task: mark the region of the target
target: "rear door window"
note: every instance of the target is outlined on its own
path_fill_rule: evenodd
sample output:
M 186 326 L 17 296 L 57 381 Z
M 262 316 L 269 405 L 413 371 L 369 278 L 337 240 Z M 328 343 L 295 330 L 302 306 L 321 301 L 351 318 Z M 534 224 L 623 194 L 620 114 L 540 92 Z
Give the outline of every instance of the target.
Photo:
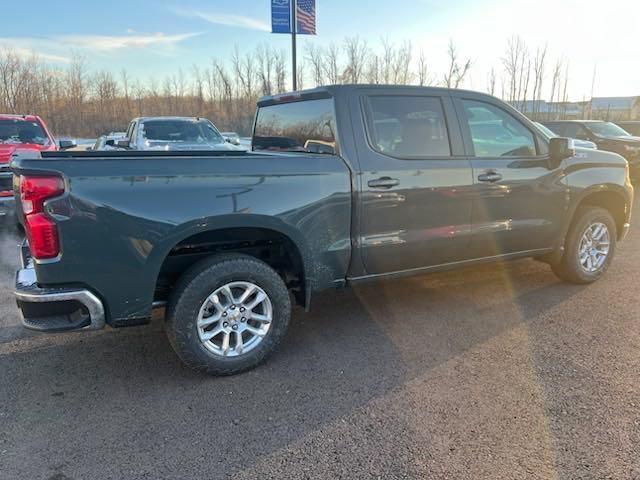
M 333 99 L 328 98 L 278 104 L 260 107 L 257 115 L 252 146 L 254 151 L 302 152 L 315 153 L 334 154 L 338 151 L 335 134 L 336 128 Z
M 370 146 L 380 153 L 394 157 L 404 158 L 446 157 L 451 156 L 450 143 L 442 105 L 439 97 L 406 96 L 392 95 L 387 96 L 368 96 L 367 118 Z

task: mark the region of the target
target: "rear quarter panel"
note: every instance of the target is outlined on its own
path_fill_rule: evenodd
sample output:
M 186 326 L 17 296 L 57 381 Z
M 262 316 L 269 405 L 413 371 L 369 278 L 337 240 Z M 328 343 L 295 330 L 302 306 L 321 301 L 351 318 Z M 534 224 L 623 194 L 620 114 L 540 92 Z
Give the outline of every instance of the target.
M 176 244 L 194 234 L 222 228 L 248 226 L 274 229 L 290 237 L 299 248 L 305 265 L 305 273 L 313 289 L 327 288 L 334 280 L 345 277 L 350 257 L 350 234 L 351 182 L 349 170 L 338 156 L 288 155 L 252 155 L 232 157 L 81 158 L 22 160 L 13 167 L 18 172 L 58 172 L 64 176 L 68 190 L 65 196 L 48 202 L 47 209 L 59 224 L 62 253 L 58 260 L 37 264 L 36 269 L 39 283 L 48 285 L 63 284 L 84 284 L 106 300 L 110 319 L 130 319 L 149 316 L 158 273 L 166 256 Z

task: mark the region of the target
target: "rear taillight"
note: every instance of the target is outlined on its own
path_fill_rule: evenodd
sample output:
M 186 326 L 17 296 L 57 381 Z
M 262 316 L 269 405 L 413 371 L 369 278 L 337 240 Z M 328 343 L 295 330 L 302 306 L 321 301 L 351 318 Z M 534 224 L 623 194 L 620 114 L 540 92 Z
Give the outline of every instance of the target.
M 13 192 L 10 190 L 4 190 L 0 191 L 0 198 L 6 197 L 10 197 L 13 196 Z
M 20 176 L 20 196 L 22 208 L 24 215 L 24 226 L 32 256 L 37 259 L 49 259 L 58 256 L 60 252 L 58 232 L 55 222 L 44 213 L 44 201 L 59 196 L 65 192 L 63 179 L 56 176 Z

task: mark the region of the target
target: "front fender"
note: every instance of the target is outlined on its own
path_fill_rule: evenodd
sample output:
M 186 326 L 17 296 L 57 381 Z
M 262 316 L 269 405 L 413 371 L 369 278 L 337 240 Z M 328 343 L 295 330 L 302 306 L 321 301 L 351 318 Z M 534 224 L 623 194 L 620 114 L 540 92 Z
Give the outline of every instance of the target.
M 606 152 L 597 152 L 602 155 L 591 156 L 593 161 L 580 163 L 570 163 L 565 170 L 566 176 L 565 180 L 567 184 L 570 201 L 566 214 L 562 232 L 562 236 L 560 245 L 564 245 L 564 241 L 576 212 L 588 197 L 597 194 L 614 194 L 625 204 L 625 222 L 629 222 L 633 197 L 633 188 L 629 182 L 627 162 L 617 155 Z

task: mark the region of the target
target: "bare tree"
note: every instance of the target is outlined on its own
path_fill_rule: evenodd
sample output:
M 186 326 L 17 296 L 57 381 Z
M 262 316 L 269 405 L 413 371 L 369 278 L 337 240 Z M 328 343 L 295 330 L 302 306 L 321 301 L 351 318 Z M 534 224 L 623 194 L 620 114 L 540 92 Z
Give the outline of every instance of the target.
M 366 81 L 371 84 L 381 84 L 381 68 L 380 66 L 381 62 L 380 58 L 377 54 L 373 53 L 369 57 L 366 72 Z
M 290 77 L 285 54 L 265 44 L 246 52 L 236 47 L 228 60 L 215 59 L 194 65 L 187 71 L 176 69 L 143 80 L 131 77 L 128 71 L 92 70 L 83 57 L 74 55 L 70 63 L 61 65 L 48 63 L 34 55 L 26 57 L 6 49 L 0 49 L 0 111 L 19 113 L 36 113 L 44 116 L 55 133 L 88 136 L 101 134 L 108 130 L 123 130 L 133 116 L 174 114 L 207 116 L 224 128 L 246 134 L 250 132 L 257 97 L 288 90 Z M 471 60 L 461 56 L 452 40 L 448 46 L 448 64 L 445 73 L 430 70 L 424 51 L 415 52 L 410 42 L 393 43 L 385 39 L 371 46 L 358 36 L 325 47 L 309 46 L 298 70 L 298 85 L 353 82 L 389 83 L 429 85 L 437 81 L 451 87 L 463 86 L 471 67 Z M 518 107 L 528 106 L 528 99 L 534 100 L 531 115 L 539 117 L 539 102 L 547 94 L 555 116 L 565 115 L 569 91 L 569 65 L 560 57 L 552 69 L 546 65 L 549 60 L 546 46 L 530 53 L 520 38 L 514 36 L 509 42 L 502 63 L 504 75 L 492 68 L 488 76 L 488 91 L 515 102 Z
M 542 48 L 538 48 L 534 60 L 534 81 L 532 97 L 533 101 L 533 109 L 532 113 L 534 119 L 538 119 L 540 115 L 540 105 L 542 101 L 542 87 L 544 83 L 545 73 L 545 66 L 547 51 L 547 47 L 546 45 Z
M 324 66 L 325 76 L 329 84 L 340 84 L 340 51 L 337 45 L 332 43 L 327 48 L 324 53 Z
M 316 86 L 324 85 L 325 72 L 324 63 L 324 56 L 323 49 L 312 44 L 308 44 L 306 50 L 305 58 L 310 65 L 313 81 Z
M 362 40 L 357 36 L 353 37 L 347 37 L 344 42 L 347 59 L 347 63 L 343 75 L 345 79 L 348 83 L 360 83 L 363 77 L 367 61 L 368 47 L 366 41 Z
M 275 62 L 276 86 L 276 91 L 283 92 L 287 90 L 286 84 L 287 72 L 286 63 L 284 54 L 281 50 L 279 53 L 272 55 Z M 301 83 L 298 82 L 299 88 L 303 88 Z M 300 69 L 297 70 L 300 71 Z
M 267 44 L 263 46 L 259 46 L 256 52 L 256 56 L 258 64 L 258 74 L 261 86 L 261 93 L 264 95 L 272 95 L 274 88 L 274 66 L 275 56 L 272 50 Z
M 522 40 L 519 36 L 514 36 L 508 40 L 506 53 L 502 60 L 507 77 L 507 82 L 509 91 L 507 100 L 513 105 L 522 110 L 526 108 L 527 95 L 530 77 L 531 64 L 528 49 Z
M 428 86 L 433 84 L 434 79 L 430 72 L 426 56 L 423 50 L 421 50 L 417 61 L 417 72 L 418 84 L 421 86 Z
M 563 65 L 563 59 L 558 59 L 555 64 L 553 70 L 551 86 L 550 93 L 550 100 L 553 106 L 553 111 L 552 113 L 553 117 L 557 119 L 559 114 L 558 105 L 559 101 L 561 84 L 561 80 Z
M 496 74 L 495 69 L 493 66 L 489 74 L 488 85 L 488 93 L 491 95 L 495 95 L 496 81 Z
M 471 59 L 468 58 L 465 60 L 460 61 L 458 52 L 453 40 L 450 40 L 448 46 L 448 56 L 449 60 L 448 65 L 449 65 L 447 73 L 444 76 L 444 85 L 448 88 L 458 88 L 463 82 L 471 67 Z
M 381 41 L 382 48 L 382 52 L 380 64 L 380 76 L 382 84 L 388 84 L 392 83 L 393 73 L 393 65 L 395 61 L 395 48 L 393 44 L 386 38 L 382 38 Z
M 406 41 L 395 51 L 393 66 L 394 76 L 394 83 L 405 85 L 411 83 L 413 75 L 410 71 L 410 67 L 412 58 L 412 47 L 410 42 Z

